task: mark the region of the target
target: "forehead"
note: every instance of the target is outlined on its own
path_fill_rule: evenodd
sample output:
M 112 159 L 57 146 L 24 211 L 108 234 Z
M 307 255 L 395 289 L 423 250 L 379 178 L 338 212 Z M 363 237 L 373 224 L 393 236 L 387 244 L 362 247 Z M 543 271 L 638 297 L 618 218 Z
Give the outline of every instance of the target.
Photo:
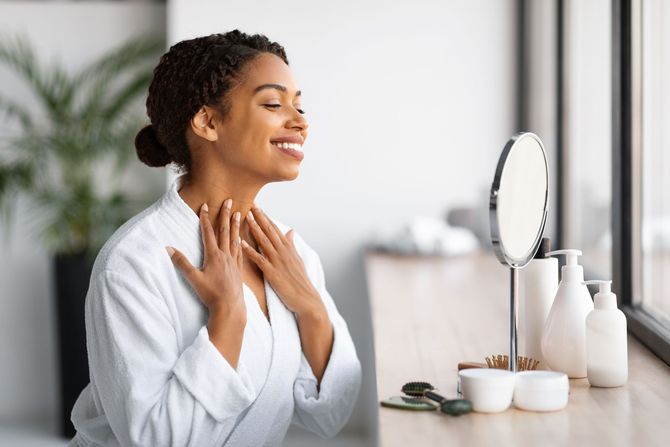
M 249 62 L 243 81 L 239 88 L 252 95 L 254 90 L 258 86 L 265 84 L 279 84 L 285 86 L 288 90 L 288 94 L 292 96 L 299 89 L 297 85 L 291 69 L 282 59 L 272 54 L 264 53 Z

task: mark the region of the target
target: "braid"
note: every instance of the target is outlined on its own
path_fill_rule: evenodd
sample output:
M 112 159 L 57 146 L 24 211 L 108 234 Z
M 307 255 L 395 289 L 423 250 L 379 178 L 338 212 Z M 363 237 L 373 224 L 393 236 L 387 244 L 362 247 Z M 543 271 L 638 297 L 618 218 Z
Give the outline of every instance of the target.
M 279 44 L 260 34 L 249 35 L 236 30 L 222 34 L 215 34 L 183 41 L 174 45 L 163 55 L 154 71 L 146 104 L 147 114 L 152 124 L 139 131 L 135 141 L 138 157 L 148 166 L 164 166 L 172 162 L 183 168 L 188 172 L 191 168 L 191 157 L 186 141 L 186 129 L 191 118 L 203 105 L 216 106 L 225 118 L 231 107 L 225 95 L 239 79 L 247 63 L 262 53 L 270 53 L 279 57 L 288 65 L 288 61 L 284 48 Z

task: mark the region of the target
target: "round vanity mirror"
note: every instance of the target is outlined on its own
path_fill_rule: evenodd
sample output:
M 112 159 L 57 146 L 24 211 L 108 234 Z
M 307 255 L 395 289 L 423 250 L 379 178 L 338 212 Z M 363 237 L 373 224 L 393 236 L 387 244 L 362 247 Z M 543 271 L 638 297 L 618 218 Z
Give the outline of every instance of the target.
M 545 150 L 539 137 L 532 133 L 527 132 L 517 134 L 508 141 L 503 150 L 498 163 L 491 190 L 489 211 L 492 243 L 498 260 L 511 268 L 510 285 L 510 338 L 509 369 L 516 372 L 517 357 L 516 334 L 517 329 L 518 277 L 518 270 L 528 264 L 535 254 L 541 242 L 546 221 L 549 189 L 548 165 Z
M 539 137 L 532 133 L 519 133 L 508 141 L 500 157 L 491 190 L 490 211 L 491 234 L 493 246 L 498 259 L 511 267 L 523 267 L 532 259 L 539 246 L 543 233 L 547 215 L 548 189 L 548 167 L 545 151 Z

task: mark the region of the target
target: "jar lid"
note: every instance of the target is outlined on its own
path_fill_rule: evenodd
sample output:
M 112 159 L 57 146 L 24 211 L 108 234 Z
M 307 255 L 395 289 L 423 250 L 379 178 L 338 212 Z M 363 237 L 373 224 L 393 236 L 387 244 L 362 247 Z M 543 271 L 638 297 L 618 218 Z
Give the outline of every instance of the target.
M 569 384 L 568 377 L 565 373 L 554 371 L 535 370 L 533 371 L 526 371 L 517 373 L 515 384 L 515 387 L 519 389 L 530 390 L 569 390 Z

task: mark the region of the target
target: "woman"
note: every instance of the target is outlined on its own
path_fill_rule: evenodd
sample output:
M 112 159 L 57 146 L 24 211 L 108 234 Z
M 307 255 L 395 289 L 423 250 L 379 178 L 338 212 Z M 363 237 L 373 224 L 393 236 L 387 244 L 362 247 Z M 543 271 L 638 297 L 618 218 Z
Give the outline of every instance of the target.
M 174 161 L 184 172 L 161 199 L 118 229 L 102 249 L 95 262 L 86 303 L 87 342 L 91 381 L 78 398 L 71 416 L 77 432 L 71 446 L 280 446 L 291 421 L 323 437 L 333 437 L 347 421 L 355 402 L 361 381 L 360 364 L 346 324 L 325 287 L 324 274 L 317 254 L 292 230 L 268 217 L 253 203 L 258 192 L 266 183 L 296 179 L 308 126 L 300 108 L 300 97 L 283 48 L 262 35 L 249 35 L 235 31 L 180 42 L 169 49 L 155 69 L 147 101 L 147 112 L 152 124 L 139 131 L 135 142 L 139 158 L 150 166 L 164 166 Z

